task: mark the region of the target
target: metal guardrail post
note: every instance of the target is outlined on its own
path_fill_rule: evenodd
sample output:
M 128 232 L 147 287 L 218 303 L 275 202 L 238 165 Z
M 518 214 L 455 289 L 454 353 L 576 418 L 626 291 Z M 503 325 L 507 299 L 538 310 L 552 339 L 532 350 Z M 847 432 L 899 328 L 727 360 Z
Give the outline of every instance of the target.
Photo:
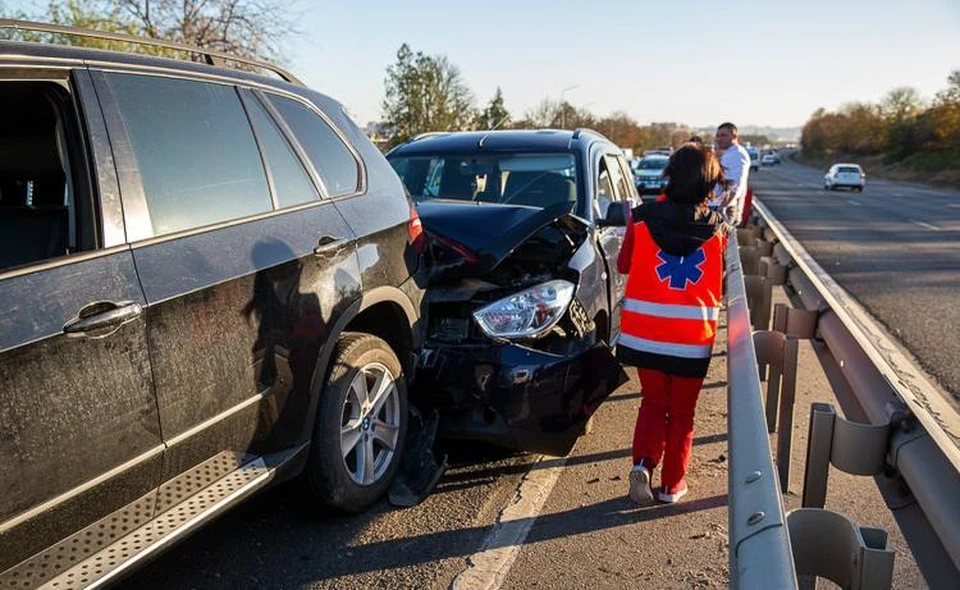
M 836 413 L 832 405 L 823 403 L 813 403 L 811 407 L 810 420 L 808 433 L 806 461 L 801 506 L 806 507 L 824 508 L 826 499 L 827 483 L 829 475 L 830 457 Z
M 766 363 L 771 367 L 767 384 L 766 417 L 768 432 L 777 432 L 777 440 L 776 459 L 781 490 L 788 490 L 792 449 L 794 412 L 796 389 L 798 350 L 798 342 L 796 337 L 775 331 L 756 331 L 753 335 L 758 361 L 761 365 Z
M 842 588 L 853 590 L 885 590 L 891 588 L 895 553 L 886 548 L 887 534 L 884 530 L 856 526 L 852 521 L 839 514 L 815 508 L 802 508 L 789 513 L 787 518 L 798 575 L 815 575 L 831 580 Z
M 728 341 L 728 444 L 730 460 L 728 476 L 729 502 L 729 552 L 731 587 L 751 589 L 794 589 L 798 587 L 780 488 L 774 470 L 768 434 L 765 427 L 756 352 L 754 348 L 742 267 L 736 242 L 731 239 L 726 252 L 727 273 L 726 282 Z

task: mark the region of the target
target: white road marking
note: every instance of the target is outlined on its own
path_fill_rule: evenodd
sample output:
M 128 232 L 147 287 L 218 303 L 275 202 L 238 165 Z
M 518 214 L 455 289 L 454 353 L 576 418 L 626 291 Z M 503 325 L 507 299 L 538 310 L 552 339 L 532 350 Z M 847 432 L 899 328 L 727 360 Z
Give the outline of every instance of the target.
M 911 218 L 910 222 L 921 227 L 934 231 L 941 231 L 941 227 L 936 226 L 922 221 L 912 220 Z
M 538 514 L 545 504 L 565 465 L 567 458 L 555 459 L 541 456 L 521 481 L 511 501 L 501 512 L 493 529 L 487 537 L 481 550 L 468 558 L 468 567 L 455 578 L 451 586 L 452 590 L 498 590 L 504 582 Z M 551 467 L 542 467 L 545 460 L 550 461 Z
M 847 202 L 852 205 L 857 206 L 861 205 L 860 204 L 860 203 L 856 201 L 851 199 L 847 199 Z

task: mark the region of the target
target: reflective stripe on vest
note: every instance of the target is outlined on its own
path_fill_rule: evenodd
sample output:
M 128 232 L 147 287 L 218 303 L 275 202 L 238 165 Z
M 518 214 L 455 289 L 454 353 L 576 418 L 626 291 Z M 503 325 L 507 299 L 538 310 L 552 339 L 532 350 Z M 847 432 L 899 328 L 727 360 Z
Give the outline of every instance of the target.
M 634 243 L 621 320 L 622 335 L 618 343 L 634 350 L 682 358 L 709 358 L 715 338 L 722 284 L 722 255 L 725 236 L 718 234 L 704 242 L 701 247 L 685 256 L 674 256 L 662 251 L 643 221 L 634 225 Z
M 651 353 L 684 358 L 705 358 L 710 356 L 712 351 L 712 344 L 702 345 L 687 345 L 649 340 L 630 335 L 622 332 L 617 345 L 624 345 L 634 350 Z
M 624 301 L 624 309 L 630 312 L 665 318 L 701 320 L 706 321 L 716 321 L 719 316 L 719 307 L 713 307 L 655 303 L 629 298 Z

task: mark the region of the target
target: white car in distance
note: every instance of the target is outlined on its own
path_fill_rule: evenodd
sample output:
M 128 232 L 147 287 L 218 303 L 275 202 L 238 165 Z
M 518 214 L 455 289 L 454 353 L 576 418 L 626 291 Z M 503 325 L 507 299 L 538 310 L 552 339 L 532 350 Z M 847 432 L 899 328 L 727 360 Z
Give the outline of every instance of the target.
M 862 192 L 865 186 L 865 180 L 866 176 L 862 169 L 858 164 L 844 163 L 833 164 L 824 177 L 824 190 L 834 190 L 843 187 Z

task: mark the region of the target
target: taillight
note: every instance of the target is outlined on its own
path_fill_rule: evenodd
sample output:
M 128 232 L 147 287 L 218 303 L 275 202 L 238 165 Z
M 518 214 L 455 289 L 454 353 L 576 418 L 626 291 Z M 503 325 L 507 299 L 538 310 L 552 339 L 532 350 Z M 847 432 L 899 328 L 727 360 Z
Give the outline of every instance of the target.
M 479 260 L 477 255 L 464 245 L 457 241 L 443 236 L 431 233 L 429 236 L 431 241 L 441 245 L 453 252 L 461 258 L 460 262 L 471 264 L 476 264 Z
M 421 221 L 417 213 L 415 206 L 411 204 L 410 217 L 408 228 L 410 242 L 418 253 L 422 253 L 424 249 L 425 241 L 424 233 Z

